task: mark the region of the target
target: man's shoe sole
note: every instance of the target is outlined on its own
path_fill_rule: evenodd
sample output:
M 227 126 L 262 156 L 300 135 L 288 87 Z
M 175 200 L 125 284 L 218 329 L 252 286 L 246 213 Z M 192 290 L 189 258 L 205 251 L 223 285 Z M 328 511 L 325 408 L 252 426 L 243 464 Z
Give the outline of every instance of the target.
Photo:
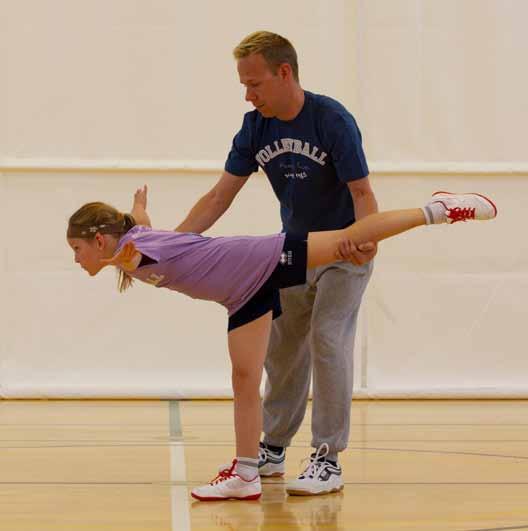
M 259 473 L 260 477 L 269 478 L 278 477 L 276 478 L 282 477 L 284 476 L 284 472 L 273 472 L 275 473 L 267 474 L 263 473 Z
M 316 496 L 328 494 L 335 493 L 342 491 L 344 487 L 344 485 L 340 485 L 342 486 L 326 491 L 318 492 L 316 493 L 304 490 L 290 489 L 286 489 L 286 491 L 289 495 L 298 496 Z

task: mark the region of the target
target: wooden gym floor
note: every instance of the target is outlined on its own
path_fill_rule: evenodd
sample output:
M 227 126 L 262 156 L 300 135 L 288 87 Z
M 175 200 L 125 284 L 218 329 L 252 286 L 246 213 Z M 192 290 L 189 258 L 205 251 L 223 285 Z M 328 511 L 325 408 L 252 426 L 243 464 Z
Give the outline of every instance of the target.
M 289 497 L 284 492 L 284 480 L 265 480 L 263 498 L 258 502 L 194 503 L 188 492 L 193 486 L 211 479 L 219 466 L 233 458 L 232 402 L 222 401 L 2 401 L 0 411 L 0 531 L 67 531 L 306 530 L 452 530 L 467 531 L 528 529 L 528 401 L 354 401 L 349 448 L 341 457 L 346 485 L 342 493 L 316 497 Z M 287 455 L 287 479 L 300 472 L 300 461 L 310 453 L 309 410 L 307 419 Z

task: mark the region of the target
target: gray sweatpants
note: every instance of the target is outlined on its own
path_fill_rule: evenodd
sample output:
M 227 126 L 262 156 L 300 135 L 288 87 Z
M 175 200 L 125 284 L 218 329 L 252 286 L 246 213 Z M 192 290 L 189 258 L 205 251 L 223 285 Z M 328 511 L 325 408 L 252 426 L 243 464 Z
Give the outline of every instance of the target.
M 274 321 L 265 366 L 267 377 L 263 406 L 264 443 L 287 447 L 302 423 L 306 409 L 311 377 L 313 371 L 312 447 L 318 448 L 325 441 L 329 446 L 329 456 L 333 457 L 346 448 L 350 429 L 350 414 L 353 384 L 353 351 L 360 303 L 372 271 L 372 262 L 358 267 L 346 262 L 341 262 L 307 271 L 307 284 L 281 290 L 282 315 Z

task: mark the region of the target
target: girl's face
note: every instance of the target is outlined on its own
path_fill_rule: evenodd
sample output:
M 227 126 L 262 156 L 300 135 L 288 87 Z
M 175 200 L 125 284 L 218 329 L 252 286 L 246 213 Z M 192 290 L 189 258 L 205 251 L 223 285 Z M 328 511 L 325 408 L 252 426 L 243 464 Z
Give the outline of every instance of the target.
M 96 275 L 104 266 L 100 261 L 101 258 L 106 258 L 112 255 L 113 251 L 109 249 L 109 240 L 98 232 L 93 239 L 73 238 L 67 238 L 68 243 L 74 252 L 74 259 L 83 269 L 87 271 L 90 276 Z

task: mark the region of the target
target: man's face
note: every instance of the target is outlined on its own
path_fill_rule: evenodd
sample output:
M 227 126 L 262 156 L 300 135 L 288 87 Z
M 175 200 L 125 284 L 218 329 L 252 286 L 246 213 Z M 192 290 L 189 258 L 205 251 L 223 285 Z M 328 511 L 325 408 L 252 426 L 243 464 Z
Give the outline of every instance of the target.
M 256 53 L 238 60 L 237 65 L 240 81 L 246 88 L 245 100 L 252 104 L 265 118 L 276 117 L 287 104 L 288 93 L 285 89 L 286 83 L 280 67 L 275 75 L 271 70 L 264 57 L 260 54 Z

